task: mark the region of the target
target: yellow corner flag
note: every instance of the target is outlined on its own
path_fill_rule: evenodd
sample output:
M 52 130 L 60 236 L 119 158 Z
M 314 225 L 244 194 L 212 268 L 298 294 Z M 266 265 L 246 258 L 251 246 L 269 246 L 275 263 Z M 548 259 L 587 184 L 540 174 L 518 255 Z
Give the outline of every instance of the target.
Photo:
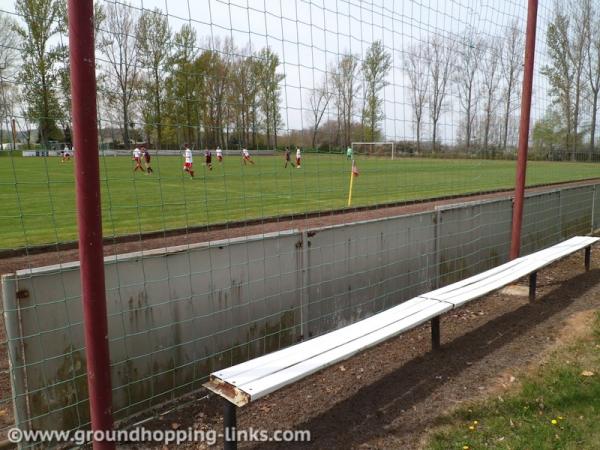
M 359 172 L 355 162 L 356 161 L 352 160 L 352 167 L 350 181 L 349 193 L 348 200 L 348 205 L 346 206 L 350 207 L 351 205 L 352 198 L 353 184 L 354 178 L 359 176 Z

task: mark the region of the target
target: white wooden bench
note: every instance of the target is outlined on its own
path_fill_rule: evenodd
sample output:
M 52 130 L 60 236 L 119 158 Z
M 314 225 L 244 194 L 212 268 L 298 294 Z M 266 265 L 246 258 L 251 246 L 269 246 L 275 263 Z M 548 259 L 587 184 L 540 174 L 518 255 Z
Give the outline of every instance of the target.
M 226 400 L 224 418 L 225 436 L 231 436 L 231 431 L 236 425 L 236 409 L 294 382 L 352 356 L 415 327 L 427 321 L 431 321 L 432 347 L 436 350 L 440 345 L 440 328 L 439 317 L 446 312 L 488 294 L 529 275 L 529 295 L 532 302 L 535 298 L 537 271 L 554 262 L 579 250 L 585 249 L 585 269 L 589 271 L 590 265 L 591 246 L 600 239 L 595 237 L 577 236 L 548 248 L 514 260 L 479 274 L 414 298 L 399 305 L 348 326 L 286 348 L 222 370 L 212 373 L 208 382 L 204 386 Z M 236 448 L 235 439 L 225 439 L 225 448 Z

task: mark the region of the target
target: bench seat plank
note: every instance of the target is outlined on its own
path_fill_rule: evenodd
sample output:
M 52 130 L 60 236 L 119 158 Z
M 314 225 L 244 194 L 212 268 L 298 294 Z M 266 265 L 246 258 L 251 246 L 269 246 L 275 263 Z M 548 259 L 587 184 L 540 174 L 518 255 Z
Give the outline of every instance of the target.
M 583 236 L 577 236 L 575 237 L 550 247 L 528 255 L 513 260 L 468 278 L 459 281 L 431 292 L 424 296 L 431 297 L 434 293 L 438 296 L 443 293 L 455 290 L 467 285 L 471 285 L 487 278 L 497 273 L 509 270 L 516 265 L 522 264 L 524 260 L 542 260 L 546 261 L 549 257 L 549 255 L 553 255 L 551 259 L 545 264 L 547 265 L 573 252 L 584 248 L 597 242 L 600 238 Z
M 356 338 L 348 341 L 342 345 L 334 347 L 329 350 L 308 358 L 303 358 L 296 364 L 281 368 L 268 375 L 243 384 L 234 386 L 238 392 L 236 400 L 238 407 L 255 400 L 277 390 L 282 387 L 348 358 L 364 350 L 380 343 L 419 325 L 451 309 L 451 305 L 429 300 L 419 302 L 427 306 L 415 313 L 366 333 L 356 330 Z M 214 391 L 213 387 L 223 383 L 230 383 L 230 381 L 221 379 L 213 374 L 211 381 L 205 386 Z M 298 345 L 274 353 L 282 353 L 291 350 L 298 352 Z M 329 336 L 328 334 L 312 340 L 316 340 Z M 223 395 L 222 388 L 219 394 Z
M 446 312 L 501 288 L 570 254 L 596 243 L 600 238 L 583 236 L 577 236 L 543 250 L 516 259 L 484 272 L 406 301 L 397 306 L 345 327 L 295 345 L 213 373 L 206 387 L 238 406 L 242 406 L 307 376 L 323 369 L 417 326 Z
M 600 239 L 593 237 L 577 236 L 554 246 L 511 261 L 502 265 L 461 281 L 423 295 L 420 297 L 451 303 L 456 307 L 497 290 L 568 255 L 591 245 Z
M 231 384 L 237 386 L 244 384 L 296 364 L 304 360 L 314 357 L 360 337 L 404 318 L 413 316 L 437 301 L 422 302 L 421 300 L 411 299 L 399 305 L 350 325 L 292 346 L 213 373 L 217 377 L 227 381 Z

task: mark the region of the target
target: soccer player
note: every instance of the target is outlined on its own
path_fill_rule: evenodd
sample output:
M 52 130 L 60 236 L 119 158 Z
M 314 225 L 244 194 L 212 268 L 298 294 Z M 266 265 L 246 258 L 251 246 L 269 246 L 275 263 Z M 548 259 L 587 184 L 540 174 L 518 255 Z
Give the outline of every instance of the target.
M 221 148 L 218 146 L 217 146 L 216 150 L 216 154 L 219 163 L 222 163 L 223 159 L 223 154 Z
M 288 164 L 288 163 L 293 167 L 294 167 L 294 163 L 291 162 L 291 157 L 290 152 L 291 154 L 289 147 L 286 147 L 285 152 L 285 163 L 284 168 L 287 168 Z
M 132 172 L 136 172 L 139 168 L 140 171 L 145 172 L 145 171 L 141 164 L 141 153 L 140 148 L 136 146 L 133 152 L 133 156 L 132 158 L 135 162 L 135 166 Z
M 65 146 L 62 152 L 61 159 L 61 163 L 63 163 L 70 160 L 70 151 L 68 145 L 65 145 Z
M 141 146 L 142 155 L 144 159 L 145 167 L 147 175 L 148 174 L 152 174 L 153 170 L 151 166 L 151 156 L 145 146 Z
M 353 151 L 351 147 L 349 146 L 348 145 L 346 153 L 347 155 L 347 159 L 353 159 Z
M 185 159 L 185 164 L 184 162 L 183 170 L 189 173 L 191 178 L 195 177 L 194 176 L 193 165 L 193 156 L 188 144 L 184 144 L 184 153 L 183 155 Z
M 254 165 L 255 164 L 253 160 L 252 160 L 248 151 L 245 147 L 242 150 L 243 158 L 243 162 L 245 166 L 247 163 L 248 162 Z
M 208 168 L 212 171 L 212 154 L 210 150 L 211 149 L 206 149 L 205 152 L 205 163 Z
M 300 147 L 297 147 L 296 150 L 296 167 L 297 169 L 301 168 L 301 151 Z

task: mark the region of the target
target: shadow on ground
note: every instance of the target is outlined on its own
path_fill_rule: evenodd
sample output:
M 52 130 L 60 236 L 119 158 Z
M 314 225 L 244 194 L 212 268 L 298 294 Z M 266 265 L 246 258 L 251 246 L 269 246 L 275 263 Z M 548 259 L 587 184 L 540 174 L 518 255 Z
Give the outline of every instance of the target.
M 311 431 L 312 443 L 261 444 L 255 448 L 265 449 L 286 448 L 313 448 L 324 449 L 357 447 L 392 433 L 398 435 L 425 429 L 437 414 L 433 414 L 427 421 L 397 420 L 400 416 L 409 416 L 408 410 L 425 399 L 444 384 L 444 380 L 455 378 L 471 364 L 483 359 L 500 348 L 524 336 L 536 326 L 550 319 L 567 308 L 579 297 L 591 289 L 600 277 L 600 268 L 574 277 L 543 297 L 539 297 L 537 303 L 524 305 L 510 312 L 491 320 L 482 326 L 444 344 L 440 351 L 432 351 L 410 361 L 397 370 L 360 390 L 354 395 L 307 421 L 295 424 L 295 429 Z M 252 424 L 259 429 L 261 424 Z

